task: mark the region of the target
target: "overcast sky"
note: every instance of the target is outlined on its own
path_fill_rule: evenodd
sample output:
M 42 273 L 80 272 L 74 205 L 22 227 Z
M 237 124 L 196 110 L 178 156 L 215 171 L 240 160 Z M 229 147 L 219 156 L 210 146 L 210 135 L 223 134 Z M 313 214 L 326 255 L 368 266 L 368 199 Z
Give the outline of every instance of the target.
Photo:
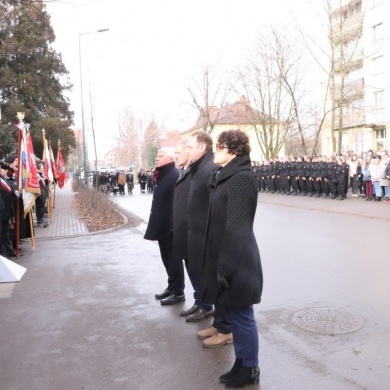
M 217 63 L 228 72 L 248 53 L 260 31 L 268 25 L 283 25 L 293 29 L 292 12 L 308 28 L 315 28 L 313 17 L 313 11 L 310 0 L 110 0 L 69 0 L 49 4 L 48 9 L 56 36 L 55 49 L 61 54 L 74 88 L 70 96 L 72 109 L 75 113 L 75 128 L 81 128 L 81 105 L 79 51 L 79 34 L 109 28 L 108 32 L 86 34 L 81 36 L 81 53 L 84 96 L 83 100 L 89 153 L 92 157 L 92 139 L 90 129 L 90 94 L 94 111 L 94 121 L 98 147 L 98 157 L 102 159 L 112 145 L 112 137 L 117 131 L 119 114 L 125 108 L 131 108 L 137 116 L 149 116 L 153 114 L 169 128 L 183 131 L 196 121 L 197 112 L 187 104 L 189 97 L 185 89 L 191 77 L 201 79 L 200 63 Z

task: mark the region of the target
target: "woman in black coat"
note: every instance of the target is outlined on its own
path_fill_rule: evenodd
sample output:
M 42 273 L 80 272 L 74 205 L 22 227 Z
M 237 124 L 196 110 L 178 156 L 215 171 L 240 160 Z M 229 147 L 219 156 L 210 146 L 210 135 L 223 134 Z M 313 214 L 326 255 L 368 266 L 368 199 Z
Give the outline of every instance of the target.
M 211 196 L 208 220 L 203 273 L 203 283 L 202 296 L 205 302 L 222 305 L 226 308 L 227 315 L 232 324 L 234 345 L 236 360 L 231 370 L 220 377 L 220 381 L 231 387 L 239 387 L 251 383 L 258 383 L 259 379 L 258 356 L 258 333 L 252 305 L 260 302 L 263 284 L 263 277 L 260 256 L 253 230 L 253 225 L 257 204 L 257 182 L 251 170 L 249 154 L 250 150 L 248 137 L 242 132 L 238 130 L 229 130 L 221 133 L 218 139 L 214 161 L 222 166 L 211 178 Z

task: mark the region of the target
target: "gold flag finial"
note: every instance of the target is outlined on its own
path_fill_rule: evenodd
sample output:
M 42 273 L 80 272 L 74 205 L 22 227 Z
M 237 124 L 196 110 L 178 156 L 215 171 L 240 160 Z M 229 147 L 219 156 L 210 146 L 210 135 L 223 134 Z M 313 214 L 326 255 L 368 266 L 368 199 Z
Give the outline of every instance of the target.
M 18 112 L 17 115 L 17 117 L 20 122 L 24 120 L 25 114 L 24 112 Z

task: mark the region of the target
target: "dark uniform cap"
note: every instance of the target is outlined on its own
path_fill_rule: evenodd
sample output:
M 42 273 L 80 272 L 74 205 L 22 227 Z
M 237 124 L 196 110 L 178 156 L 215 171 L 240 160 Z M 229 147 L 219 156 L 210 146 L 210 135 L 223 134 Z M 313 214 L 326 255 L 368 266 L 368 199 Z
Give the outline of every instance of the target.
M 6 157 L 5 156 L 4 162 L 8 164 L 9 164 L 13 163 L 16 159 L 16 155 L 10 155 Z

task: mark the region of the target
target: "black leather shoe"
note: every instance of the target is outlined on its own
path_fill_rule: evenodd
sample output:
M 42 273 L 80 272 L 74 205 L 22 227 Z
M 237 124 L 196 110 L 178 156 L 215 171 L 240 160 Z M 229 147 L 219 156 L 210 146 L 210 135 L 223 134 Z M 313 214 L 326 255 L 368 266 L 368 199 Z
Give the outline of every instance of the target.
M 186 321 L 189 322 L 195 322 L 200 321 L 207 318 L 212 315 L 213 315 L 213 311 L 212 309 L 208 311 L 202 308 L 199 308 L 195 313 L 190 315 L 186 317 Z
M 181 302 L 185 300 L 185 296 L 184 294 L 178 295 L 172 294 L 168 296 L 168 297 L 161 300 L 161 305 L 172 305 Z
M 181 310 L 180 312 L 180 316 L 188 316 L 195 313 L 199 308 L 199 306 L 195 304 L 192 307 L 187 310 Z
M 166 298 L 172 294 L 172 292 L 167 289 L 165 290 L 163 290 L 165 291 L 159 294 L 155 294 L 155 298 L 159 300 Z

